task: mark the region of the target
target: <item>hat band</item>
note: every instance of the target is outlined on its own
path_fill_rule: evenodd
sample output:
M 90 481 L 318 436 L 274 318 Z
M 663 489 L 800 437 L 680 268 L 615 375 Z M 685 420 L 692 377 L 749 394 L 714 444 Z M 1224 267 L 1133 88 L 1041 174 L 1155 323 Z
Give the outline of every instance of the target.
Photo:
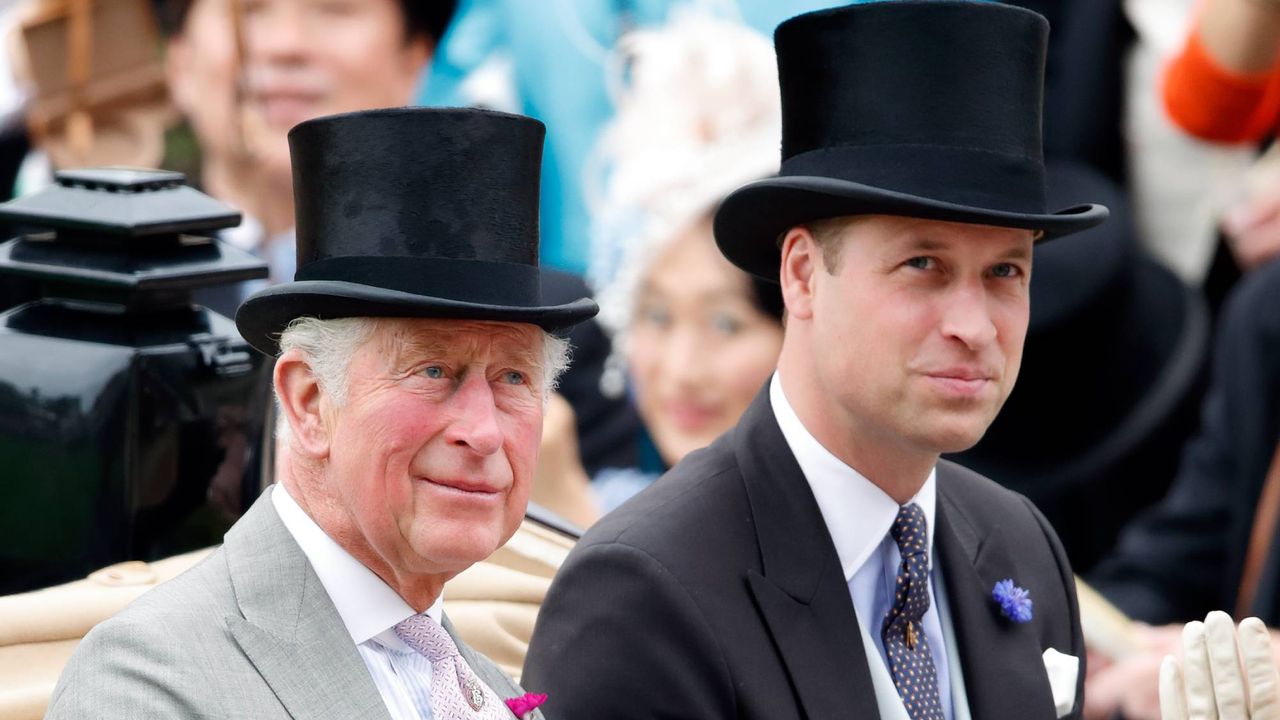
M 333 256 L 313 261 L 299 268 L 295 276 L 298 281 L 318 280 L 347 282 L 428 297 L 478 304 L 521 307 L 537 307 L 541 305 L 541 281 L 538 267 L 526 264 L 451 258 L 428 258 L 409 256 Z
M 807 151 L 783 161 L 780 174 L 784 176 L 815 176 L 844 180 L 876 188 L 964 206 L 1014 213 L 1041 214 L 1045 213 L 1045 184 L 1043 164 L 1040 160 L 978 148 L 917 144 L 881 144 L 877 145 L 839 146 Z

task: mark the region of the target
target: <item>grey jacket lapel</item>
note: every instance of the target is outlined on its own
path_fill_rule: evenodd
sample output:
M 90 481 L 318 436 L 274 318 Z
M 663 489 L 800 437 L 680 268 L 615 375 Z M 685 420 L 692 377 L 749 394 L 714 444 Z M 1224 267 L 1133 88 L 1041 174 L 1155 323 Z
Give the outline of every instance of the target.
M 474 650 L 462 639 L 447 616 L 443 616 L 442 625 L 453 639 L 459 650 L 459 654 L 480 680 L 495 691 L 503 700 L 523 696 L 526 691 L 516 684 L 499 668 L 487 658 Z M 538 720 L 545 720 L 540 710 L 535 710 L 532 717 Z
M 234 639 L 293 718 L 391 718 L 338 613 L 308 561 L 275 512 L 267 491 L 225 537 L 224 551 L 241 616 L 229 615 L 225 620 Z

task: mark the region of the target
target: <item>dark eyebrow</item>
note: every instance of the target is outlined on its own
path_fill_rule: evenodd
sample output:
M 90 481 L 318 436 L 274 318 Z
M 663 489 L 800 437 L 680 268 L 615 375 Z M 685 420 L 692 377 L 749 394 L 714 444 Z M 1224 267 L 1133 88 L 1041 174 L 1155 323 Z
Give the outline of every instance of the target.
M 947 248 L 947 244 L 939 241 L 930 237 L 914 237 L 906 248 L 913 251 L 938 252 Z
M 1001 257 L 1005 259 L 1009 259 L 1029 261 L 1032 259 L 1034 246 L 1030 246 L 1019 244 L 1003 253 Z
M 950 248 L 948 244 L 928 236 L 915 238 L 905 247 L 909 252 L 938 252 Z M 1034 247 L 1019 242 L 1015 245 L 1011 244 L 1011 246 L 999 256 L 1002 260 L 1018 260 L 1031 261 Z

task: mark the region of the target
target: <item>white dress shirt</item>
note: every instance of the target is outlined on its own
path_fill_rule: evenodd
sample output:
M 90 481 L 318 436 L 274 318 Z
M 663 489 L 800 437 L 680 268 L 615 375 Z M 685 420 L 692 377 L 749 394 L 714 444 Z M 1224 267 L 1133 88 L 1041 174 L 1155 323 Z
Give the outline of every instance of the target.
M 363 660 L 392 718 L 399 720 L 432 720 L 430 697 L 432 670 L 426 658 L 403 643 L 394 632 L 394 625 L 416 613 L 390 586 L 331 539 L 301 508 L 281 484 L 272 487 L 271 500 L 281 520 L 310 562 L 322 585 L 332 601 Z M 438 622 L 442 619 L 442 596 L 425 612 Z
M 892 605 L 893 590 L 901 560 L 900 552 L 889 531 L 899 512 L 899 504 L 878 487 L 821 445 L 803 425 L 785 396 L 779 376 L 775 372 L 770 385 L 770 400 L 779 427 L 811 488 L 833 542 L 847 582 L 858 621 L 875 643 L 882 666 L 887 670 L 888 662 L 881 633 L 881 622 Z M 939 568 L 935 565 L 934 536 L 936 511 L 936 470 L 931 472 L 921 489 L 907 504 L 914 502 L 920 506 L 927 520 L 930 576 L 929 591 L 930 605 L 922 621 L 933 659 L 942 709 L 947 720 L 954 718 L 947 646 L 940 621 L 940 608 L 933 589 L 941 583 Z

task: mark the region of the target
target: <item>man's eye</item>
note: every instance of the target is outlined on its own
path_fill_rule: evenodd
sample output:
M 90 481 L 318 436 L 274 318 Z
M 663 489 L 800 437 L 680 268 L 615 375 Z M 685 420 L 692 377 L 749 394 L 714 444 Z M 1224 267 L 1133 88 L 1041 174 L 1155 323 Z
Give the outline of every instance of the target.
M 993 267 L 992 273 L 995 277 L 1002 278 L 1010 278 L 1019 276 L 1021 272 L 1019 267 L 1010 263 L 1002 263 Z
M 906 265 L 913 268 L 923 270 L 931 269 L 934 265 L 934 259 L 929 257 L 921 256 L 912 258 L 906 261 Z
M 526 377 L 523 373 L 516 371 L 508 371 L 503 374 L 502 378 L 505 383 L 513 385 L 521 385 L 525 383 Z
M 429 378 L 436 379 L 440 379 L 445 377 L 445 372 L 443 367 L 436 365 L 426 367 L 422 371 L 423 375 Z

